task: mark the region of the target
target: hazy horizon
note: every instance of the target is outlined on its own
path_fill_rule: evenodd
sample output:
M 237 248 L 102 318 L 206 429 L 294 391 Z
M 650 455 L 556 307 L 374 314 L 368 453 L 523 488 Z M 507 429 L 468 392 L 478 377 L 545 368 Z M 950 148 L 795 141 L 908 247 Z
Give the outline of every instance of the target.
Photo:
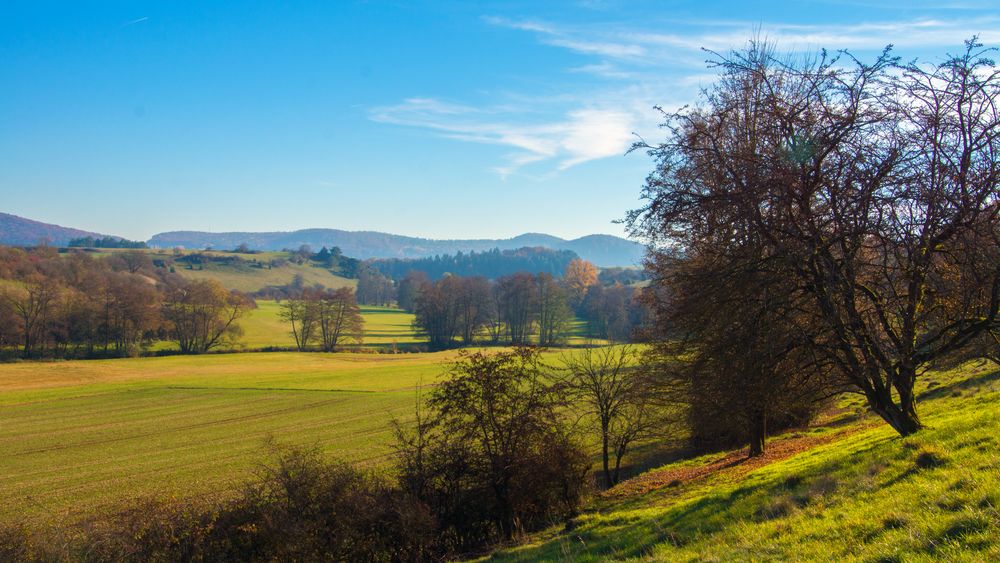
M 372 232 L 406 237 L 445 241 L 450 240 L 504 240 L 529 235 L 541 235 L 552 236 L 569 241 L 589 236 L 600 235 L 614 236 L 629 239 L 626 233 L 614 233 L 592 232 L 574 236 L 563 236 L 558 233 L 549 231 L 523 231 L 510 234 L 492 236 L 488 233 L 481 235 L 450 237 L 428 237 L 390 230 L 372 229 L 373 228 L 346 229 L 333 226 L 304 226 L 285 229 L 258 229 L 210 230 L 173 228 L 134 237 L 129 237 L 97 227 L 93 228 L 85 227 L 75 224 L 64 224 L 33 217 L 26 216 L 0 209 L 0 213 L 4 213 L 32 221 L 111 236 L 121 236 L 126 239 L 138 241 L 148 241 L 156 235 L 173 232 L 196 232 L 216 235 L 230 233 L 290 233 L 311 230 L 335 230 L 353 233 Z

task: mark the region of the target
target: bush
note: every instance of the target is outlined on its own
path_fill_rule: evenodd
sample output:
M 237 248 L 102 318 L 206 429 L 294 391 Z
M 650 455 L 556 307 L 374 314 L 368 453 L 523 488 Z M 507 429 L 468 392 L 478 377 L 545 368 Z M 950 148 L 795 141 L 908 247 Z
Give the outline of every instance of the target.
M 553 388 L 545 383 L 537 351 L 521 349 L 510 352 L 464 354 L 450 378 L 437 387 L 429 401 L 430 417 L 418 417 L 416 432 L 397 431 L 402 488 L 425 503 L 437 520 L 444 548 L 458 554 L 480 550 L 491 543 L 508 540 L 518 533 L 537 529 L 575 515 L 586 491 L 589 458 L 569 436 L 555 410 L 558 405 Z

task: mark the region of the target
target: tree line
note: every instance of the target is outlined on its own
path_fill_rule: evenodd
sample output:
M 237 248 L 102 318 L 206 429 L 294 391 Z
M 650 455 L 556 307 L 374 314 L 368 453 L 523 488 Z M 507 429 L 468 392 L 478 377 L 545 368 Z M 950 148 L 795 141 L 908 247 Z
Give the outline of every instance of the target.
M 495 248 L 489 251 L 464 253 L 459 252 L 454 255 L 437 255 L 433 257 L 414 259 L 378 259 L 367 261 L 371 266 L 390 279 L 399 281 L 410 272 L 423 272 L 430 280 L 437 280 L 447 275 L 466 277 L 480 276 L 492 279 L 521 272 L 545 273 L 555 276 L 561 275 L 570 262 L 579 258 L 575 252 L 567 250 L 555 250 L 542 247 L 524 247 L 518 249 L 502 250 Z
M 627 286 L 604 287 L 599 284 L 597 270 L 592 264 L 576 258 L 568 263 L 562 277 L 558 278 L 546 272 L 536 274 L 520 272 L 490 280 L 482 276 L 465 277 L 449 275 L 433 282 L 422 272 L 410 272 L 398 283 L 397 296 L 399 306 L 415 314 L 414 326 L 428 338 L 433 349 L 442 349 L 478 343 L 551 346 L 563 344 L 577 316 L 585 321 L 585 336 L 624 342 L 640 337 L 639 331 L 648 319 L 647 308 L 641 298 L 642 290 Z
M 48 247 L 28 249 L 0 247 L 0 352 L 25 358 L 133 356 L 141 354 L 153 341 L 174 340 L 182 353 L 203 353 L 234 342 L 241 333 L 238 321 L 249 310 L 255 307 L 254 301 L 244 294 L 226 289 L 213 280 L 190 281 L 154 265 L 142 251 L 118 253 L 106 258 L 96 258 L 84 252 L 74 252 L 64 257 Z
M 89 236 L 72 239 L 68 242 L 67 246 L 71 248 L 81 247 L 90 248 L 111 248 L 134 249 L 143 249 L 147 248 L 146 243 L 141 241 L 132 241 L 127 239 L 116 237 L 106 237 L 96 238 Z

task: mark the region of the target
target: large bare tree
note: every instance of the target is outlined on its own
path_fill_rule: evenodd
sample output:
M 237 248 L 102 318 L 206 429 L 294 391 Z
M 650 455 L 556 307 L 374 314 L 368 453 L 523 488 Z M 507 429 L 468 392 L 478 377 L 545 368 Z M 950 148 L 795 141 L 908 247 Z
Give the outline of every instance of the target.
M 705 241 L 753 241 L 769 259 L 766 267 L 795 281 L 795 290 L 809 297 L 807 313 L 816 336 L 814 345 L 878 414 L 903 436 L 920 429 L 913 386 L 922 372 L 939 360 L 967 347 L 997 326 L 1000 303 L 1000 264 L 995 259 L 1000 229 L 998 182 L 1000 178 L 1000 76 L 986 49 L 972 39 L 962 53 L 936 65 L 901 64 L 887 51 L 869 65 L 851 57 L 780 58 L 767 46 L 755 41 L 745 50 L 716 58 L 721 80 L 705 92 L 699 105 L 667 116 L 668 141 L 648 147 L 658 162 L 643 191 L 648 203 L 628 216 L 634 234 L 646 236 L 654 252 L 684 253 Z

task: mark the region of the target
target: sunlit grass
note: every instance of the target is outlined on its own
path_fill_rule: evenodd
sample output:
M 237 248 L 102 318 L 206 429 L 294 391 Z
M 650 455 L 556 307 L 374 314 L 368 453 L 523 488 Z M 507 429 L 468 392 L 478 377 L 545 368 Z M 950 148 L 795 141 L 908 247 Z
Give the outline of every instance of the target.
M 500 553 L 497 559 L 586 561 L 630 559 L 680 561 L 809 560 L 887 561 L 908 560 L 997 560 L 1000 556 L 1000 461 L 998 453 L 1000 422 L 1000 373 L 990 366 L 971 366 L 966 369 L 934 374 L 926 380 L 920 405 L 928 428 L 907 439 L 898 438 L 885 424 L 867 417 L 850 423 L 851 413 L 844 416 L 845 425 L 805 432 L 829 435 L 834 440 L 744 474 L 738 466 L 631 498 L 602 499 L 576 521 L 570 532 L 557 527 L 530 540 L 526 545 Z M 718 454 L 661 468 L 710 463 Z M 801 432 L 783 438 L 795 441 Z
M 378 354 L 259 353 L 110 360 L 0 364 L 0 499 L 0 518 L 56 520 L 81 517 L 103 506 L 115 505 L 137 496 L 160 494 L 197 497 L 229 490 L 264 459 L 263 441 L 269 435 L 286 444 L 316 445 L 325 452 L 357 462 L 377 465 L 385 462 L 391 440 L 390 419 L 395 416 L 405 420 L 412 416 L 417 385 L 435 383 L 455 353 L 382 355 Z

